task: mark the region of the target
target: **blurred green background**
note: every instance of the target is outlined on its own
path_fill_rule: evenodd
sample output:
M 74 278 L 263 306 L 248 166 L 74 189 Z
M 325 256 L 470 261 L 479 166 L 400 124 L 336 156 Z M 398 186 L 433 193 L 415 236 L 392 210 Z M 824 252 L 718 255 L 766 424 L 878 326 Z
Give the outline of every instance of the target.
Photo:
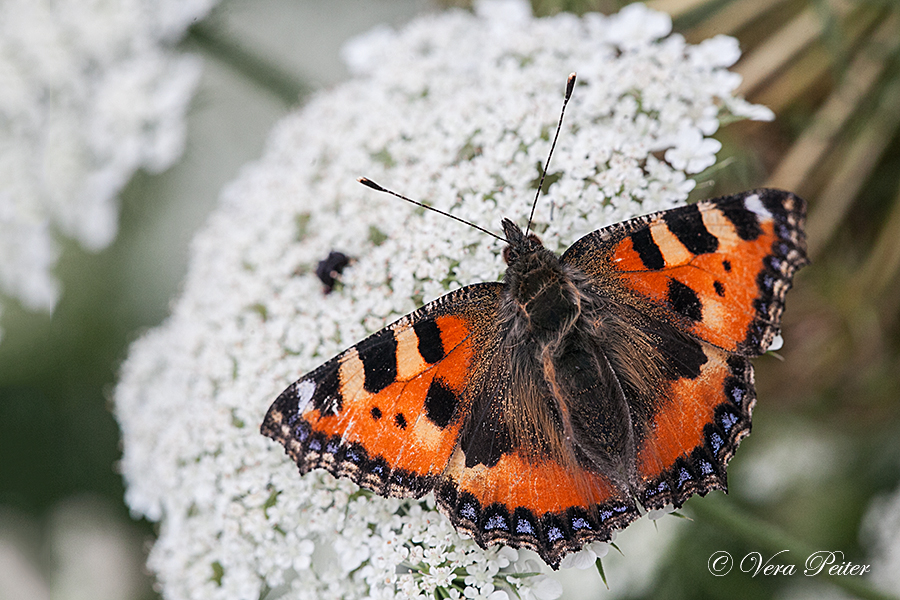
M 600 584 L 580 597 L 791 598 L 879 594 L 865 578 L 710 576 L 706 559 L 718 549 L 739 557 L 758 550 L 765 558 L 788 547 L 795 563 L 808 550 L 840 550 L 853 562 L 870 562 L 891 549 L 878 532 L 900 538 L 900 506 L 879 520 L 872 507 L 896 495 L 900 472 L 900 354 L 897 343 L 900 308 L 900 11 L 895 2 L 660 0 L 648 4 L 672 13 L 676 29 L 693 43 L 721 32 L 738 37 L 745 55 L 735 68 L 744 78 L 742 94 L 775 110 L 775 123 L 735 123 L 720 130 L 721 160 L 693 194 L 697 199 L 768 184 L 793 190 L 810 201 L 809 233 L 812 265 L 801 271 L 789 296 L 784 325 L 785 349 L 756 361 L 758 396 L 753 435 L 744 441 L 729 469 L 731 494 L 690 501 L 682 512 L 691 518 L 642 589 L 603 588 Z M 67 552 L 62 533 L 86 526 L 118 540 L 131 570 L 95 598 L 153 598 L 156 592 L 141 566 L 154 525 L 130 520 L 116 463 L 120 453 L 117 427 L 110 410 L 110 394 L 129 343 L 164 319 L 184 273 L 191 235 L 214 205 L 220 189 L 248 162 L 259 156 L 271 125 L 313 92 L 347 77 L 338 53 L 343 41 L 380 23 L 400 25 L 415 15 L 446 6 L 418 0 L 330 0 L 225 0 L 181 42 L 183 49 L 204 57 L 204 74 L 189 115 L 187 151 L 177 165 L 161 175 L 136 174 L 121 194 L 120 235 L 108 249 L 94 255 L 69 242 L 55 271 L 65 290 L 52 316 L 26 312 L 10 301 L 2 317 L 4 335 L 0 348 L 0 590 L 31 590 L 34 598 L 67 597 L 56 583 Z M 536 14 L 616 10 L 621 3 L 533 0 Z M 2 587 L 9 568 L 23 568 L 30 579 L 18 588 Z M 900 561 L 900 542 L 894 542 L 894 561 Z

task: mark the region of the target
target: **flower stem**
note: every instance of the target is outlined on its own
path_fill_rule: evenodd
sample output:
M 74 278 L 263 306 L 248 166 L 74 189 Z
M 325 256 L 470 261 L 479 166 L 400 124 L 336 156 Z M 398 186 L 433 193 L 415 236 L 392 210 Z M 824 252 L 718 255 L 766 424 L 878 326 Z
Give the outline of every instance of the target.
M 253 81 L 283 101 L 286 105 L 291 106 L 298 104 L 300 99 L 313 91 L 313 87 L 301 79 L 246 48 L 238 42 L 229 38 L 205 21 L 200 21 L 189 29 L 187 39 L 195 43 L 206 53 L 228 66 L 247 79 Z

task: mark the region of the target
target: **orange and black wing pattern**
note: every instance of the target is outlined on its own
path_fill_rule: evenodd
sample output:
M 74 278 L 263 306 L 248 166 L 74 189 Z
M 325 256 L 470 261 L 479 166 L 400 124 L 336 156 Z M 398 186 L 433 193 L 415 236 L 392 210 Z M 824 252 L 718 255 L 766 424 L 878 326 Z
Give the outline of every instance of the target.
M 564 253 L 562 260 L 592 276 L 606 292 L 617 294 L 620 300 L 676 324 L 689 334 L 729 352 L 750 356 L 762 355 L 778 332 L 785 296 L 791 285 L 794 272 L 806 263 L 805 202 L 795 195 L 781 190 L 759 189 L 648 215 L 596 231 L 580 239 Z
M 287 388 L 271 406 L 261 427 L 262 433 L 282 443 L 303 474 L 319 467 L 383 495 L 397 497 L 420 497 L 431 490 L 451 458 L 467 411 L 465 391 L 471 369 L 484 353 L 484 338 L 494 333 L 483 316 L 496 313 L 501 284 L 483 283 L 456 290 L 389 325 L 315 369 Z
M 749 429 L 755 394 L 751 357 L 766 351 L 779 329 L 785 296 L 796 270 L 805 264 L 804 202 L 788 192 L 758 190 L 636 218 L 589 234 L 558 257 L 506 220 L 509 268 L 503 283 L 480 283 L 452 292 L 386 327 L 307 374 L 279 395 L 264 419 L 262 433 L 282 443 L 303 474 L 320 467 L 385 496 L 418 498 L 434 489 L 438 508 L 482 546 L 499 542 L 534 549 L 553 568 L 588 541 L 605 540 L 639 516 L 641 508 L 680 506 L 690 495 L 726 488 L 726 464 Z
M 579 461 L 570 440 L 565 440 L 565 427 L 557 405 L 549 395 L 544 396 L 547 405 L 538 408 L 523 399 L 529 393 L 514 375 L 515 358 L 509 347 L 496 346 L 487 361 L 497 367 L 474 372 L 469 417 L 445 472 L 435 487 L 435 497 L 440 510 L 450 518 L 456 528 L 464 531 L 483 547 L 497 543 L 529 548 L 537 552 L 547 564 L 556 570 L 565 554 L 579 551 L 586 542 L 610 540 L 612 531 L 623 528 L 640 516 L 633 496 L 608 475 Z M 543 415 L 551 417 L 540 419 L 522 433 L 512 421 Z
M 668 504 L 681 505 L 690 495 L 726 487 L 725 466 L 742 438 L 749 433 L 752 411 L 756 400 L 753 371 L 749 358 L 764 353 L 779 332 L 784 299 L 796 270 L 806 264 L 805 203 L 794 194 L 777 190 L 760 189 L 641 217 L 594 232 L 577 241 L 561 259 L 590 275 L 599 294 L 608 296 L 644 316 L 645 328 L 669 372 L 655 397 L 633 411 L 641 417 L 635 425 L 635 442 L 637 451 L 638 499 L 646 508 L 659 508 Z

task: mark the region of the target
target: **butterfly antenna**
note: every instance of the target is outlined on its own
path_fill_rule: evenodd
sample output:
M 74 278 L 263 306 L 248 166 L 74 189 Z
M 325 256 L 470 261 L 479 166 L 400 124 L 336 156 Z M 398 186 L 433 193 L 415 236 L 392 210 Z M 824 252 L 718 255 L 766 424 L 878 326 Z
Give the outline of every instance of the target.
M 572 94 L 577 74 L 573 72 L 568 76 L 565 95 L 555 135 L 549 152 L 548 157 L 542 170 L 540 181 L 538 186 L 526 229 L 526 235 L 530 232 L 530 228 L 536 207 L 543 185 L 552 155 L 555 148 L 562 124 L 566 106 Z
M 509 243 L 509 240 L 464 219 L 412 199 L 388 189 L 365 177 L 361 177 L 357 180 L 362 184 L 374 190 L 386 193 L 418 206 L 432 211 L 460 222 L 489 235 L 505 243 Z

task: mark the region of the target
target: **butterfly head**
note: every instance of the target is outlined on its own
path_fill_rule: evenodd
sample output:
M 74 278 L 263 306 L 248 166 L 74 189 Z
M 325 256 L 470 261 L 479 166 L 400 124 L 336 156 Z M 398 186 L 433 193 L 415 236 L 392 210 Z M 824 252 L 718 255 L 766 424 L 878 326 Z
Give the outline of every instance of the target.
M 519 261 L 524 255 L 533 254 L 544 248 L 542 243 L 536 235 L 532 233 L 525 234 L 515 223 L 505 217 L 502 221 L 503 230 L 508 244 L 503 251 L 503 257 L 505 262 L 510 266 Z
M 509 316 L 519 316 L 519 322 L 535 340 L 540 341 L 557 338 L 571 327 L 579 313 L 577 291 L 571 281 L 570 274 L 554 253 L 543 246 L 539 238 L 533 233 L 526 234 L 510 220 L 504 219 L 502 224 L 508 244 L 504 249 L 504 259 L 508 265 L 504 280 L 508 296 Z

